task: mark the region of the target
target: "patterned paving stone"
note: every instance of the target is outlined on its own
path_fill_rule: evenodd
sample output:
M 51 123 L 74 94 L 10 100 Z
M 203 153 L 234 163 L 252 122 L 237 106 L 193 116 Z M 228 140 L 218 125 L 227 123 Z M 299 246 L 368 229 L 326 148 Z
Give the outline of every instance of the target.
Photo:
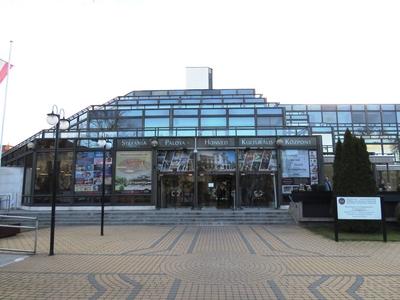
M 186 282 L 209 284 L 213 284 L 217 283 L 230 285 L 241 284 L 258 284 L 265 281 L 279 276 L 284 273 L 284 266 L 271 258 L 254 256 L 256 255 L 231 253 L 214 253 L 192 254 L 168 258 L 161 265 L 162 272 Z
M 169 299 L 381 299 L 400 299 L 400 243 L 364 242 L 336 242 L 325 239 L 295 225 L 262 226 L 258 225 L 235 226 L 108 226 L 104 237 L 99 237 L 99 227 L 56 227 L 56 256 L 48 257 L 49 230 L 45 229 L 39 231 L 38 254 L 19 262 L 0 267 L 0 299 Z M 0 240 L 0 247 L 25 248 L 32 245 L 32 233 L 28 232 L 17 236 Z

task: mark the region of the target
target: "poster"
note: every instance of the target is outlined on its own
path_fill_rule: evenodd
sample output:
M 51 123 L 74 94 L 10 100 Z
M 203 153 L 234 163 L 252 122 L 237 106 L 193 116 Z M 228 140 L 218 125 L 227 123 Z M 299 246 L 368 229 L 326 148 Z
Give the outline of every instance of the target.
M 296 177 L 305 178 L 309 178 L 310 176 L 309 155 L 308 150 L 282 150 L 282 177 L 291 177 L 298 178 Z
M 161 172 L 186 172 L 193 171 L 193 151 L 159 151 L 157 159 L 158 169 Z
M 315 150 L 310 150 L 309 153 L 309 157 L 310 175 L 310 179 L 311 185 L 316 184 L 318 184 L 318 168 L 317 155 L 317 151 Z
M 214 150 L 216 151 L 203 151 L 199 152 L 198 157 L 199 162 L 198 163 L 198 167 L 199 171 L 235 171 L 236 167 L 236 156 L 235 151 L 231 150 L 223 151 Z
M 248 150 L 246 151 L 239 151 L 239 168 L 242 172 L 246 171 L 250 171 L 254 172 L 259 171 L 277 171 L 276 150 Z
M 77 152 L 75 172 L 75 187 L 74 185 L 75 192 L 99 192 L 102 190 L 103 178 L 103 151 L 96 151 L 94 152 Z M 106 188 L 111 186 L 112 174 L 112 158 L 110 152 L 106 152 L 105 181 Z
M 152 151 L 118 151 L 116 154 L 116 164 L 115 187 L 115 191 L 119 191 L 124 192 L 140 194 L 147 194 L 151 193 L 151 185 L 152 163 Z

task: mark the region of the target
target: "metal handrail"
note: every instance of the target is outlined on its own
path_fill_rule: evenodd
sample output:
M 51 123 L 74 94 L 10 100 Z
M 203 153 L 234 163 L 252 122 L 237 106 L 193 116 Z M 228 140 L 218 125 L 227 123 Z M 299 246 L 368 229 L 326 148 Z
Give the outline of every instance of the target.
M 9 211 L 11 207 L 11 201 L 12 199 L 11 194 L 0 194 L 0 209 L 1 211 L 3 207 L 2 202 L 8 202 L 8 207 L 6 207 L 6 210 Z M 2 197 L 6 197 L 5 199 Z
M 4 224 L 0 224 L 0 227 L 9 228 L 15 228 L 30 229 L 34 229 L 35 231 L 34 246 L 33 250 L 20 249 L 8 248 L 0 248 L 0 251 L 19 252 L 27 253 L 36 254 L 37 250 L 37 242 L 38 234 L 39 222 L 38 217 L 28 217 L 20 216 L 4 215 L 0 215 L 0 218 L 16 219 L 27 220 L 31 220 L 35 222 L 35 226 L 15 225 Z

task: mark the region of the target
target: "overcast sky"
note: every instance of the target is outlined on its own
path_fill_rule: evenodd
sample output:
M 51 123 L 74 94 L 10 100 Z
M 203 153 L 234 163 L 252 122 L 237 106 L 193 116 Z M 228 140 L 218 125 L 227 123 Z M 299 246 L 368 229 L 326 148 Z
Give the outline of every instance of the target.
M 400 0 L 338 0 L 334 1 L 316 0 L 241 0 L 58 0 L 0 0 L 0 58 L 8 59 L 9 40 L 13 40 L 12 62 L 15 66 L 10 75 L 4 143 L 16 144 L 48 126 L 44 119 L 54 103 L 61 106 L 69 116 L 92 104 L 101 104 L 119 95 L 123 95 L 132 90 L 153 89 L 185 89 L 185 66 L 208 66 L 214 69 L 214 88 L 254 88 L 272 101 L 286 103 L 400 103 Z M 5 80 L 0 87 L 0 101 L 4 101 Z

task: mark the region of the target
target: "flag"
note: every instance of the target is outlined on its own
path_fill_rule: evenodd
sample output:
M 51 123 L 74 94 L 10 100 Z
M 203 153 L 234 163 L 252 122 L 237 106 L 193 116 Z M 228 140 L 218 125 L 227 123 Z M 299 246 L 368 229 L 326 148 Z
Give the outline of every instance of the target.
M 9 63 L 0 59 L 0 84 L 7 75 L 9 67 Z M 13 65 L 10 65 L 10 69 L 11 69 Z

